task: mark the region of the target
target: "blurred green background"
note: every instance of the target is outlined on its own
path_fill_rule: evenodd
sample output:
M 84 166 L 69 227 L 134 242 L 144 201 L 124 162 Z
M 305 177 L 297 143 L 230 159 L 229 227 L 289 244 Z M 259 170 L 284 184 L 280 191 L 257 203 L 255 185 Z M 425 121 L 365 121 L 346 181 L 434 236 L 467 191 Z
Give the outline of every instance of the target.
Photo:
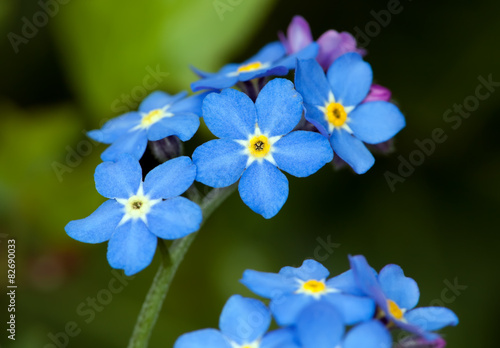
M 334 172 L 329 165 L 308 179 L 290 178 L 290 197 L 279 215 L 268 222 L 248 209 L 235 194 L 209 219 L 181 266 L 151 340 L 151 347 L 168 347 L 184 332 L 216 326 L 221 308 L 231 293 L 250 294 L 238 281 L 245 268 L 274 272 L 284 265 L 298 266 L 306 258 L 320 256 L 334 275 L 348 269 L 347 254 L 364 254 L 376 269 L 395 262 L 420 284 L 422 305 L 443 303 L 460 315 L 460 328 L 443 330 L 450 347 L 495 347 L 500 279 L 496 273 L 499 240 L 500 160 L 498 139 L 500 90 L 494 92 L 459 124 L 442 119 L 446 111 L 475 93 L 479 75 L 500 82 L 499 1 L 401 1 L 402 11 L 391 16 L 389 24 L 373 26 L 374 12 L 388 9 L 388 1 L 219 0 L 153 0 L 141 2 L 126 0 L 65 0 L 53 1 L 1 0 L 0 25 L 3 39 L 0 43 L 0 256 L 0 284 L 5 290 L 6 238 L 17 238 L 17 328 L 15 345 L 6 340 L 5 324 L 1 324 L 1 347 L 50 347 L 50 334 L 57 335 L 65 347 L 125 347 L 159 259 L 112 295 L 109 282 L 114 276 L 105 258 L 106 244 L 86 245 L 67 238 L 62 227 L 69 221 L 88 216 L 104 200 L 95 191 L 92 174 L 105 147 L 89 142 L 84 133 L 126 110 L 135 108 L 153 83 L 170 94 L 186 88 L 196 78 L 189 70 L 190 64 L 213 72 L 226 62 L 244 60 L 286 28 L 293 15 L 300 14 L 310 21 L 315 38 L 330 28 L 342 31 L 368 30 L 371 35 L 366 59 L 372 64 L 377 82 L 390 87 L 409 124 L 397 137 L 395 154 L 378 158 L 370 172 L 359 177 L 348 170 Z M 383 175 L 388 171 L 398 175 L 399 155 L 407 159 L 417 147 L 414 141 L 429 138 L 435 128 L 442 128 L 448 138 L 392 192 Z M 1 295 L 0 322 L 7 322 L 7 296 Z M 203 132 L 188 144 L 188 151 L 211 136 Z M 66 342 L 59 333 L 68 328 L 75 335 Z M 227 5 L 224 13 L 217 12 L 213 3 Z M 448 289 L 455 282 L 462 286 L 458 289 Z M 95 308 L 91 307 L 92 298 L 97 298 Z

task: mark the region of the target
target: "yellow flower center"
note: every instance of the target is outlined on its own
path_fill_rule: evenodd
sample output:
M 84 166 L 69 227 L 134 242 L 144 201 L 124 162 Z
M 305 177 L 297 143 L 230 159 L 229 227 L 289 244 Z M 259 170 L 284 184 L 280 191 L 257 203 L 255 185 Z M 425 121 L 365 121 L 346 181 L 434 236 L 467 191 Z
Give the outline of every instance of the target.
M 250 154 L 255 157 L 260 157 L 258 158 L 264 157 L 268 154 L 271 148 L 271 145 L 267 137 L 263 135 L 257 135 L 259 136 L 255 136 L 250 140 L 249 147 Z
M 325 115 L 326 120 L 332 125 L 335 127 L 339 127 L 343 126 L 347 119 L 347 113 L 343 105 L 339 103 L 331 102 L 333 103 L 328 104 L 326 108 Z
M 404 314 L 403 312 L 400 308 L 395 302 L 391 300 L 387 300 L 387 302 L 388 310 L 391 316 L 398 320 L 404 319 L 403 318 Z
M 127 202 L 125 206 L 125 210 L 127 214 L 131 216 L 131 217 L 138 218 L 148 213 L 151 207 L 150 200 L 145 197 L 141 195 L 135 195 L 131 197 L 130 197 Z
M 314 293 L 318 293 L 322 292 L 326 290 L 326 286 L 324 282 L 315 280 L 309 280 L 303 284 L 302 287 L 305 292 Z
M 156 109 L 151 111 L 141 119 L 141 124 L 144 127 L 152 126 L 151 125 L 157 122 L 162 118 L 164 117 L 164 111 L 160 109 Z
M 238 73 L 254 71 L 254 70 L 258 70 L 262 65 L 262 63 L 257 61 L 258 62 L 253 62 L 240 66 L 237 71 L 238 71 Z

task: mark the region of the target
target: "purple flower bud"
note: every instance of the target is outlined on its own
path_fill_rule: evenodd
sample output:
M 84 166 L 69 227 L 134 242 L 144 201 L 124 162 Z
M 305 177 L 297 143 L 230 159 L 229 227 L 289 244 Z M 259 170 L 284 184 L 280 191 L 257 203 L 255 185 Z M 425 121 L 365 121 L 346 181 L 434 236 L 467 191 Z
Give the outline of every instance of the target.
M 318 63 L 324 68 L 325 72 L 337 58 L 346 53 L 355 52 L 363 56 L 366 55 L 366 50 L 357 48 L 356 40 L 350 33 L 344 32 L 340 33 L 334 30 L 329 30 L 320 36 L 320 37 L 317 41 L 320 47 L 317 59 Z
M 150 141 L 149 144 L 151 150 L 156 159 L 161 163 L 165 162 L 168 160 L 178 157 L 182 154 L 183 150 L 183 145 L 177 136 L 170 136 L 163 139 L 156 141 Z
M 446 345 L 446 341 L 440 337 L 436 339 L 432 340 L 427 340 L 424 338 L 413 336 L 404 339 L 397 344 L 396 348 L 444 348 Z
M 282 32 L 278 33 L 279 38 L 281 42 L 284 46 L 287 54 L 292 54 L 297 52 L 301 50 L 306 47 L 313 42 L 313 38 L 308 22 L 301 16 L 294 16 L 287 30 L 287 35 L 285 36 Z
M 392 93 L 389 89 L 380 85 L 375 84 L 371 84 L 370 90 L 367 96 L 363 101 L 363 103 L 375 101 L 385 101 L 389 102 L 391 98 Z

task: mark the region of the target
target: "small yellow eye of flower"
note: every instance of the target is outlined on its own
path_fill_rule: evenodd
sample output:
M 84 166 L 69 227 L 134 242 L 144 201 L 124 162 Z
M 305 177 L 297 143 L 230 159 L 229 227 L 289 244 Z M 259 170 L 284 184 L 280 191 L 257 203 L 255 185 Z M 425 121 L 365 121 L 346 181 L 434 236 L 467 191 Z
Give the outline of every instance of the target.
M 145 127 L 149 126 L 155 123 L 161 119 L 162 117 L 163 119 L 164 114 L 163 110 L 159 109 L 156 109 L 151 111 L 146 115 L 142 118 L 141 125 Z
M 259 136 L 255 136 L 250 140 L 249 147 L 250 154 L 255 157 L 265 157 L 269 152 L 271 148 L 271 145 L 267 137 L 263 135 L 257 135 Z
M 238 71 L 238 73 L 254 71 L 254 70 L 258 70 L 262 65 L 262 63 L 257 61 L 258 62 L 254 62 L 244 65 L 240 66 L 237 71 Z
M 390 315 L 394 317 L 395 319 L 399 320 L 403 319 L 404 313 L 395 302 L 391 300 L 387 300 L 388 312 L 389 310 Z
M 322 292 L 326 290 L 326 286 L 324 282 L 315 280 L 309 280 L 303 284 L 302 287 L 304 291 L 311 293 L 318 293 Z
M 328 104 L 326 108 L 325 115 L 326 120 L 335 127 L 339 127 L 343 126 L 347 119 L 347 113 L 344 108 L 342 104 L 333 102 L 333 103 Z

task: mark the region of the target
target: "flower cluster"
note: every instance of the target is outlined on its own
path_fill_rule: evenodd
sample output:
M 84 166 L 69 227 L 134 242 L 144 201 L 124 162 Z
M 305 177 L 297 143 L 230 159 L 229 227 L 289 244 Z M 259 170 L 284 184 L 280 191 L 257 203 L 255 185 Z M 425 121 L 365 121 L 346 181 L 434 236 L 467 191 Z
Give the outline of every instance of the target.
M 305 260 L 301 267 L 284 267 L 277 273 L 267 273 L 250 270 L 245 271 L 241 282 L 256 294 L 270 300 L 269 309 L 260 301 L 235 295 L 228 300 L 222 312 L 219 323 L 220 331 L 213 329 L 201 330 L 182 335 L 177 341 L 173 348 L 279 348 L 283 347 L 326 348 L 391 348 L 393 340 L 392 331 L 399 328 L 408 334 L 399 342 L 401 347 L 444 347 L 445 342 L 435 331 L 447 326 L 458 325 L 458 318 L 451 310 L 440 307 L 427 307 L 415 308 L 419 298 L 419 290 L 415 281 L 405 276 L 401 268 L 393 264 L 387 265 L 378 273 L 370 267 L 363 256 L 350 257 L 351 269 L 337 276 L 329 278 L 329 271 L 319 263 L 313 260 Z M 272 316 L 281 328 L 267 333 L 271 320 Z
M 200 79 L 190 85 L 193 92 L 205 91 L 191 96 L 184 92 L 173 95 L 160 91 L 153 92 L 140 104 L 138 110 L 129 112 L 107 122 L 101 129 L 90 131 L 87 136 L 110 146 L 100 155 L 104 163 L 97 167 L 95 177 L 97 191 L 109 200 L 87 218 L 70 222 L 65 231 L 74 239 L 88 243 L 99 243 L 109 240 L 108 259 L 112 267 L 124 269 L 127 274 L 134 274 L 150 264 L 156 248 L 157 239 L 177 239 L 197 231 L 202 221 L 202 212 L 195 194 L 190 196 L 194 202 L 180 196 L 193 186 L 189 192 L 196 192 L 195 181 L 213 188 L 222 188 L 237 184 L 241 199 L 250 209 L 268 219 L 274 217 L 282 208 L 288 198 L 289 184 L 285 173 L 297 177 L 308 177 L 336 158 L 336 163 L 345 162 L 358 174 L 364 173 L 374 165 L 374 158 L 367 146 L 383 144 L 393 138 L 405 125 L 405 118 L 396 106 L 389 102 L 390 91 L 373 83 L 372 68 L 362 57 L 366 52 L 356 47 L 356 42 L 350 34 L 328 31 L 314 42 L 308 23 L 301 17 L 294 17 L 286 36 L 280 33 L 279 40 L 266 45 L 254 56 L 240 64 L 228 64 L 215 74 L 193 69 Z M 190 158 L 182 155 L 181 145 L 192 138 L 200 126 L 200 116 L 216 138 L 198 146 Z M 143 178 L 140 161 L 146 151 L 148 144 L 160 164 Z M 294 81 L 273 77 L 286 75 L 295 69 Z

